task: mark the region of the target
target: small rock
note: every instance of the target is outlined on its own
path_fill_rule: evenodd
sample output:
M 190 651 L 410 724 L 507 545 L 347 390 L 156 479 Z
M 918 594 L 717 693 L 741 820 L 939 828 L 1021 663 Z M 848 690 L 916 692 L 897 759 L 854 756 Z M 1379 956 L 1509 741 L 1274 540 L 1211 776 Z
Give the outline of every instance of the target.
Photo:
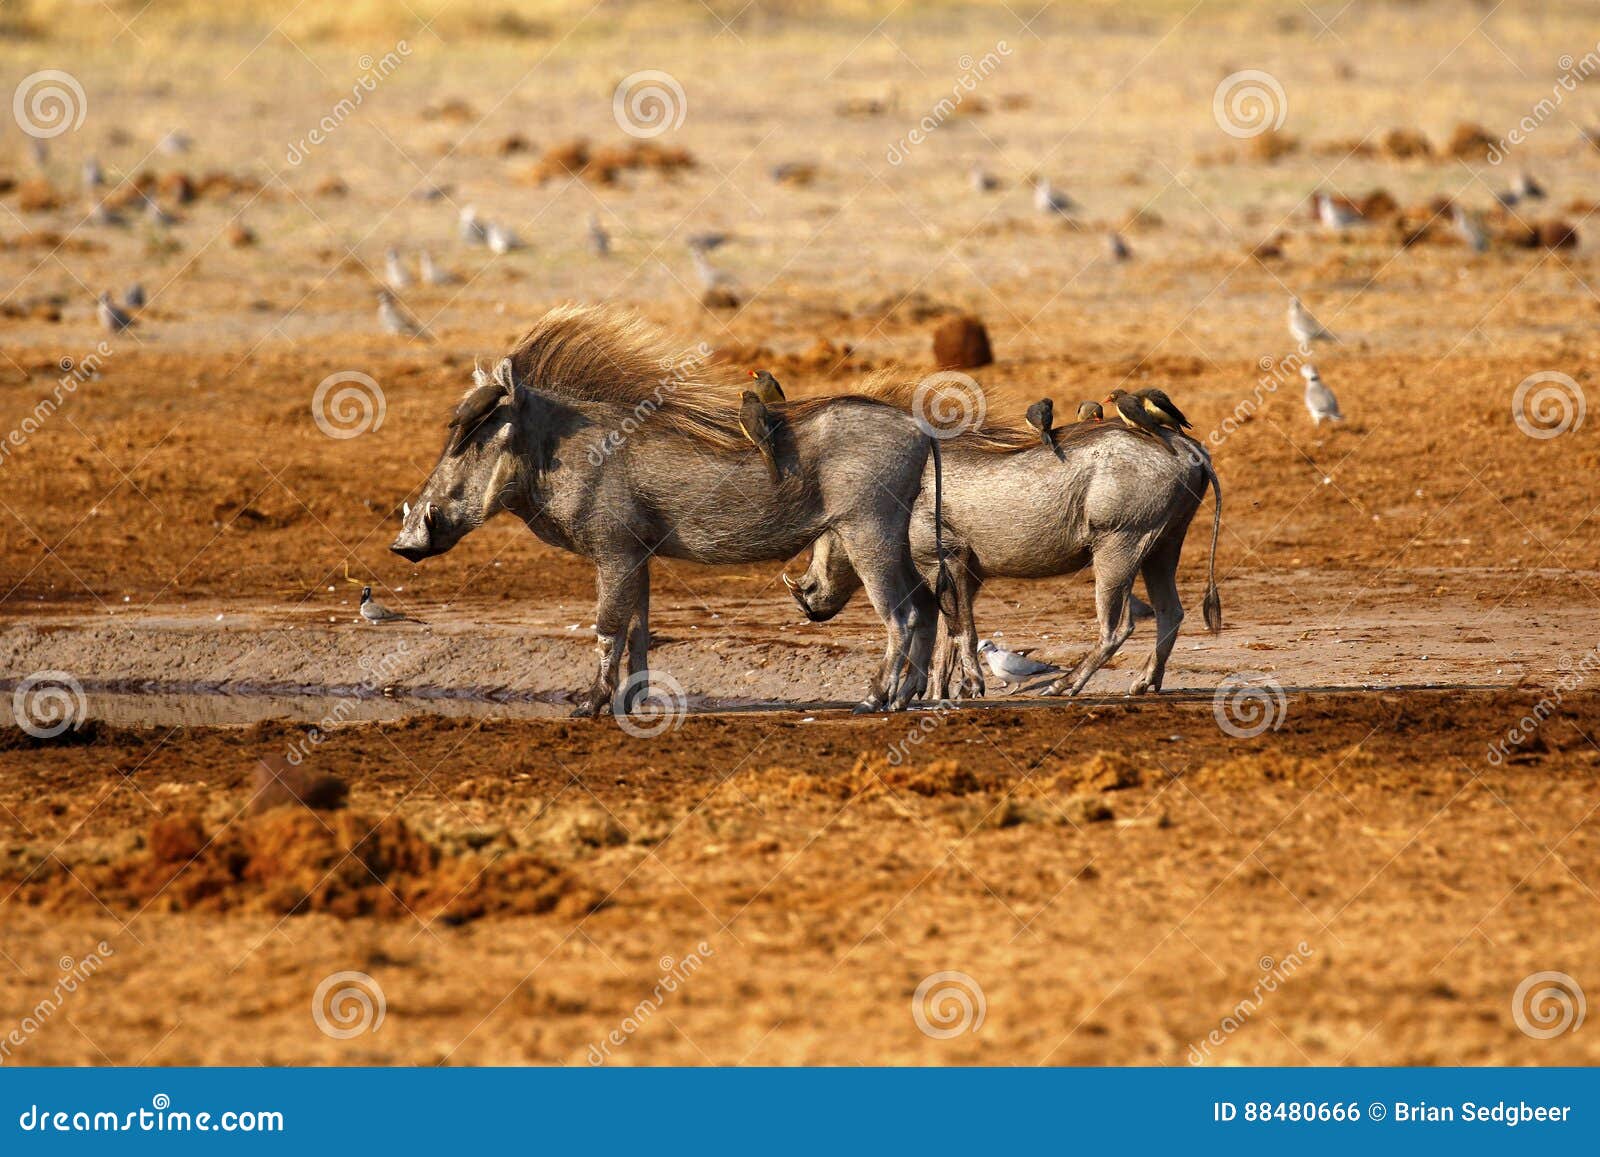
M 961 316 L 944 321 L 934 331 L 933 340 L 935 365 L 941 369 L 968 369 L 991 365 L 994 359 L 988 334 L 982 322 L 970 316 Z

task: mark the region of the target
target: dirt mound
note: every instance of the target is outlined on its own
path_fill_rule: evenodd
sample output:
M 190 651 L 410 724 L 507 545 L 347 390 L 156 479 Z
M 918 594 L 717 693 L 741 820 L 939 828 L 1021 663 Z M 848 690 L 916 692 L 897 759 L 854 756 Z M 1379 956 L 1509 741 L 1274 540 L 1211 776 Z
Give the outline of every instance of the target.
M 456 924 L 495 914 L 553 914 L 576 919 L 603 904 L 602 894 L 542 859 L 519 853 L 495 856 L 448 852 L 396 817 L 379 819 L 349 811 L 331 813 L 278 809 L 209 832 L 200 817 L 185 812 L 166 816 L 152 824 L 144 847 L 134 854 L 68 866 L 52 857 L 16 889 L 19 900 L 56 911 L 102 905 L 115 909 L 296 914 L 320 912 L 343 918 L 416 916 Z
M 696 161 L 685 148 L 663 146 L 650 141 L 636 140 L 622 145 L 593 146 L 587 139 L 576 139 L 551 146 L 525 174 L 525 179 L 538 186 L 550 180 L 576 177 L 592 184 L 612 185 L 624 171 L 636 170 L 654 171 L 669 176 L 681 170 L 693 168 Z

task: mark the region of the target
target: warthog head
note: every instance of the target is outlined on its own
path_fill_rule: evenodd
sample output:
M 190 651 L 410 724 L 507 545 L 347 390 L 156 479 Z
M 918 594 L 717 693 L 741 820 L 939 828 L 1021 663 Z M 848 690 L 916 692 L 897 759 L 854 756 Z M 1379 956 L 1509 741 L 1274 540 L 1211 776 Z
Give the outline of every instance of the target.
M 839 613 L 862 583 L 834 532 L 827 532 L 813 543 L 811 560 L 807 569 L 798 581 L 791 579 L 786 572 L 782 575 L 783 581 L 802 611 L 811 622 L 827 621 Z
M 517 475 L 518 413 L 522 399 L 515 383 L 510 358 L 499 362 L 492 376 L 475 368 L 474 386 L 458 405 L 451 419 L 447 443 L 416 503 L 406 508 L 402 528 L 389 549 L 414 563 L 447 552 L 464 536 L 504 508 L 506 496 Z

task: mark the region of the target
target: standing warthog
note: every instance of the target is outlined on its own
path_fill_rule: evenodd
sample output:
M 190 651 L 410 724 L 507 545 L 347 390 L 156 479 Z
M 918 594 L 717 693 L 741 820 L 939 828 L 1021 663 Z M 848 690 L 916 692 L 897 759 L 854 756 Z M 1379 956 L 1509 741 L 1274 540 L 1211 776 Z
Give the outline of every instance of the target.
M 1093 563 L 1100 642 L 1069 673 L 1046 688 L 1046 694 L 1077 694 L 1133 631 L 1132 584 L 1142 574 L 1156 620 L 1157 641 L 1148 663 L 1132 684 L 1131 693 L 1159 690 L 1183 615 L 1175 580 L 1185 534 L 1209 484 L 1216 496 L 1204 617 L 1211 632 L 1221 629 L 1221 605 L 1214 575 L 1221 508 L 1220 486 L 1205 450 L 1188 438 L 1137 433 L 1120 426 L 1090 422 L 1055 430 L 1055 450 L 1042 446 L 1034 433 L 1001 429 L 961 435 L 943 443 L 943 545 L 954 587 L 957 612 L 943 621 L 934 666 L 934 696 L 948 695 L 957 639 L 963 671 L 956 693 L 984 694 L 973 605 L 983 582 L 992 577 L 1043 578 L 1073 573 Z M 826 534 L 814 545 L 811 563 L 799 582 L 784 579 L 807 617 L 817 622 L 838 614 L 860 583 L 838 543 Z M 913 553 L 924 572 L 936 562 L 935 512 L 926 505 L 926 487 L 910 527 Z
M 788 560 L 824 532 L 832 534 L 889 631 L 884 665 L 860 709 L 902 708 L 925 689 L 938 611 L 911 558 L 907 532 L 931 442 L 905 411 L 877 399 L 845 397 L 785 404 L 775 443 L 782 476 L 774 483 L 758 451 L 743 438 L 732 403 L 709 384 L 661 375 L 672 359 L 641 323 L 595 309 L 563 307 L 546 314 L 489 375 L 480 370 L 454 412 L 446 445 L 390 549 L 413 562 L 443 553 L 493 515 L 509 510 L 547 543 L 594 560 L 597 570 L 598 671 L 575 713 L 628 712 L 647 692 L 649 561 L 655 555 L 712 564 Z M 630 660 L 628 680 L 617 694 L 624 643 Z

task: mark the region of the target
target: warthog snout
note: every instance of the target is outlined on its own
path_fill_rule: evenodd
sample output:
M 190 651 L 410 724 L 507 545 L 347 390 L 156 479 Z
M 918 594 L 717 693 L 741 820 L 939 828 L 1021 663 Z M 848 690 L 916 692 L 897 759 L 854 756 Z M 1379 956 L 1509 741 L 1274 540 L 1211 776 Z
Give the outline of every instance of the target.
M 414 563 L 442 552 L 442 548 L 435 548 L 435 530 L 439 515 L 437 506 L 428 502 L 422 509 L 419 517 L 413 517 L 411 509 L 407 506 L 402 528 L 390 547 L 391 551 Z
M 836 611 L 827 612 L 814 609 L 813 599 L 817 593 L 818 581 L 807 573 L 798 583 L 785 572 L 780 575 L 786 587 L 807 619 L 814 622 L 821 622 L 830 619 Z

